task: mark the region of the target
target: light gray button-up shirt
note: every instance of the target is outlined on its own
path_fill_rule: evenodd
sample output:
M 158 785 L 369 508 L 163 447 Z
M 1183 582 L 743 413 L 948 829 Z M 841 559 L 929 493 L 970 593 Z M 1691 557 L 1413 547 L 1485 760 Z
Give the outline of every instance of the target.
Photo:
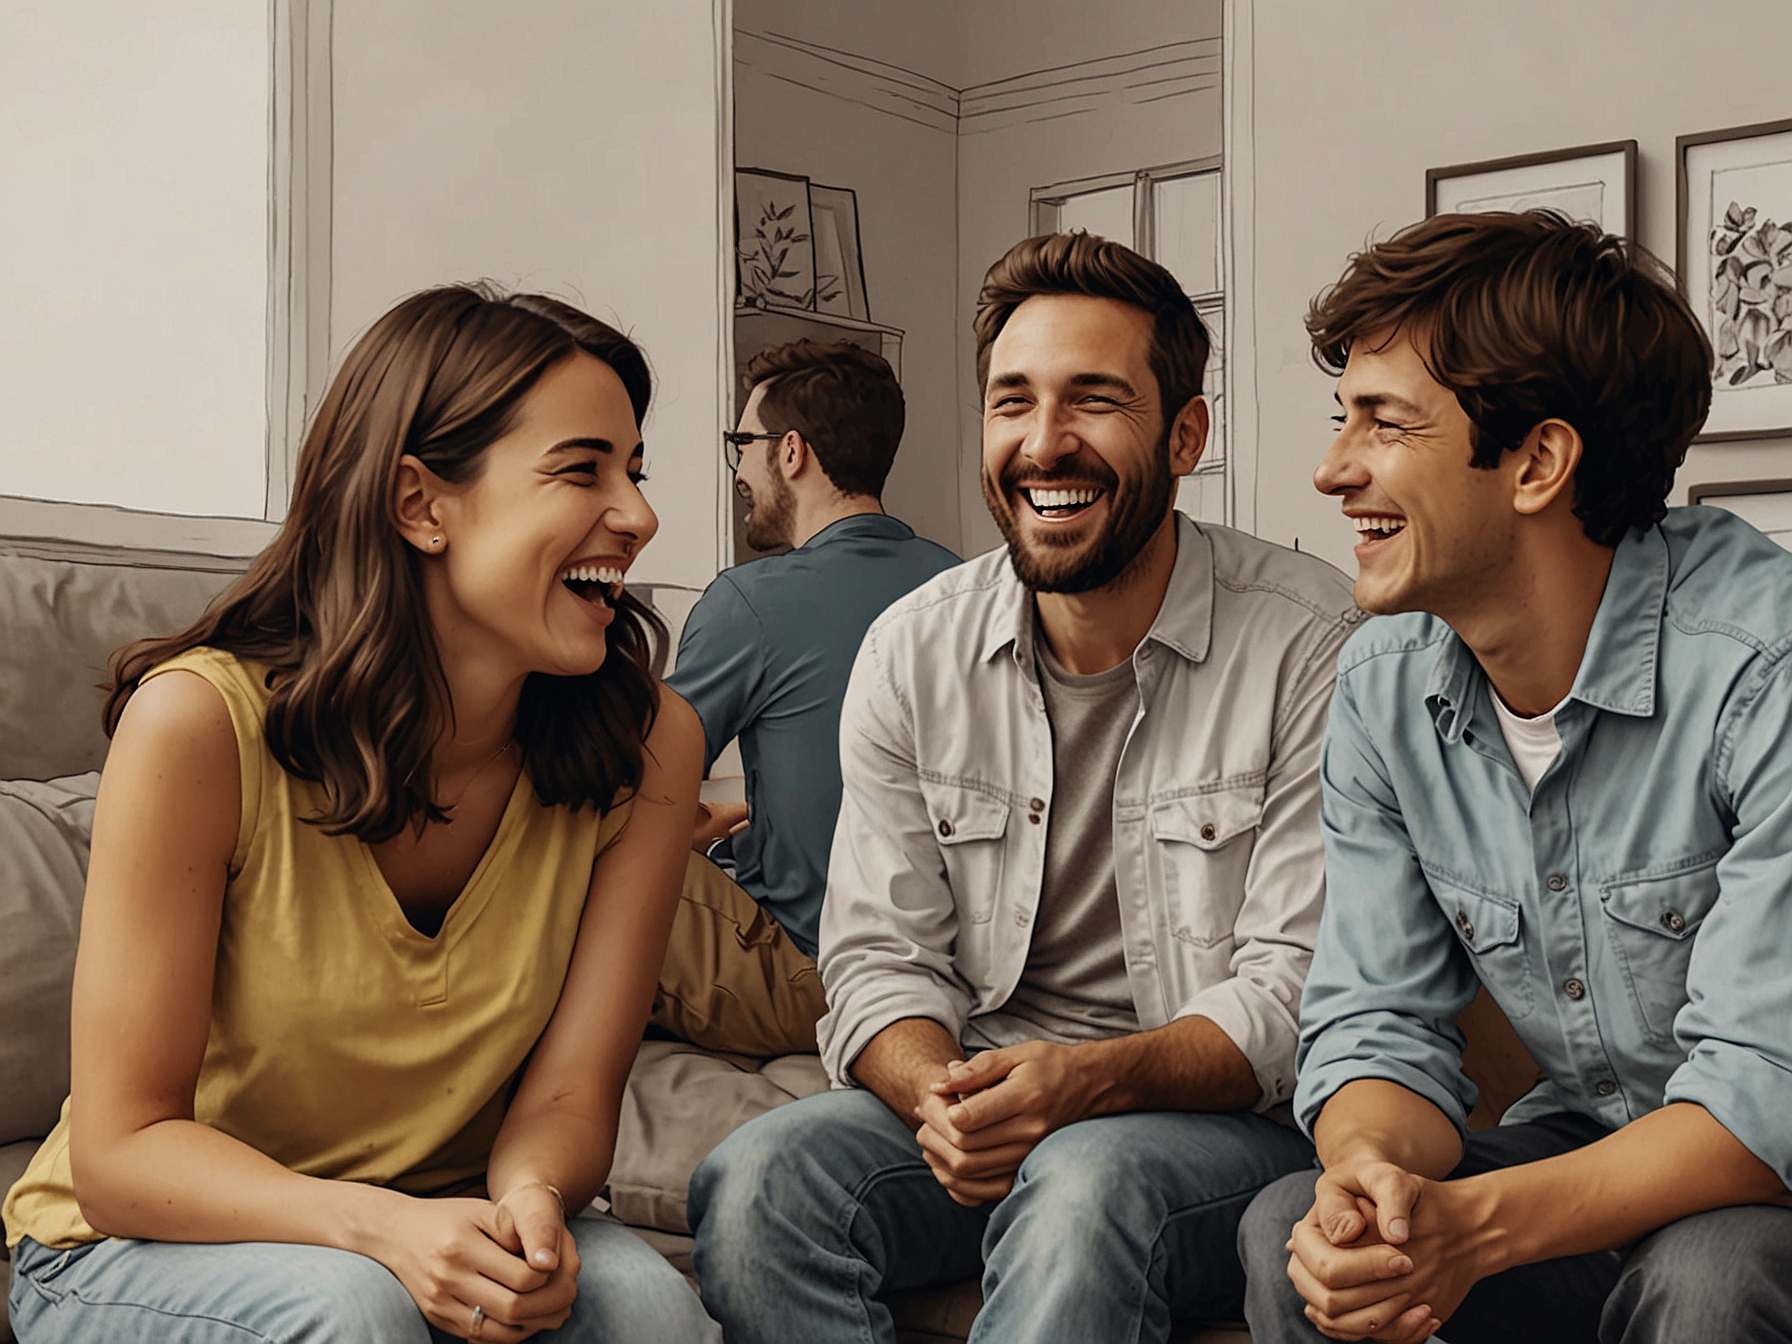
M 1142 1030 L 1193 1014 L 1211 1018 L 1253 1063 L 1265 1110 L 1292 1095 L 1298 1012 L 1324 890 L 1317 769 L 1338 651 L 1360 618 L 1344 576 L 1317 559 L 1177 515 L 1177 556 L 1162 609 L 1132 657 L 1140 704 L 1114 778 L 1113 850 L 1127 973 Z M 932 1018 L 959 1040 L 968 1019 L 1001 1008 L 1022 977 L 1039 900 L 1054 786 L 1051 732 L 1034 665 L 1034 604 L 1000 549 L 935 578 L 895 604 L 870 627 L 852 671 L 841 720 L 842 799 L 821 920 L 819 962 L 830 1010 L 818 1026 L 822 1057 L 836 1085 L 851 1086 L 847 1070 L 870 1039 L 901 1018 Z

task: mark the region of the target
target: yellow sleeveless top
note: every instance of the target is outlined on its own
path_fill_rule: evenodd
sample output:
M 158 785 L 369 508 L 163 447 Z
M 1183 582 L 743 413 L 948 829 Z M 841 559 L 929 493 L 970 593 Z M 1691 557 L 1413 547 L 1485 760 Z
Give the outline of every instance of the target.
M 262 726 L 270 697 L 261 669 L 215 649 L 197 648 L 163 663 L 148 676 L 179 669 L 196 673 L 223 694 L 238 742 L 242 792 L 241 822 L 223 901 L 209 1036 L 196 1088 L 194 1116 L 302 1174 L 377 1184 L 424 1196 L 477 1193 L 514 1084 L 554 1009 L 567 971 L 596 856 L 621 831 L 631 808 L 625 799 L 600 820 L 593 808 L 544 807 L 521 772 L 493 840 L 432 939 L 411 927 L 366 845 L 353 836 L 330 836 L 300 819 L 323 811 L 322 787 L 286 774 L 267 748 Z M 57 1250 L 104 1239 L 83 1219 L 73 1194 L 68 1151 L 68 1102 L 60 1119 L 4 1202 L 8 1247 L 26 1236 Z

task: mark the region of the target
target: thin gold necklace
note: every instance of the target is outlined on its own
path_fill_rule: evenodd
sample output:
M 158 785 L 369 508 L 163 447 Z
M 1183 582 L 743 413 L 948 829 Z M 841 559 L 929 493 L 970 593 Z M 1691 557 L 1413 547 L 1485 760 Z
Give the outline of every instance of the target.
M 473 773 L 452 802 L 440 806 L 442 811 L 451 812 L 462 801 L 473 785 L 493 763 L 513 745 L 514 739 L 507 739 Z M 443 818 L 444 824 L 452 824 L 452 816 Z

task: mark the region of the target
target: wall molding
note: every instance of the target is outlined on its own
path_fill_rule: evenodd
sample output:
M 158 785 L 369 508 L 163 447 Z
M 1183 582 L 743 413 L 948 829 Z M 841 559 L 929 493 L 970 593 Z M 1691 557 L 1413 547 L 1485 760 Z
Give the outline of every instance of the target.
M 214 567 L 221 571 L 237 570 L 271 541 L 279 526 L 262 519 L 187 516 L 135 510 L 109 505 L 56 502 L 17 496 L 0 496 L 0 549 L 50 557 L 114 563 L 155 564 L 174 556 L 185 557 L 185 567 Z M 194 556 L 218 562 L 214 565 L 194 562 Z
M 989 133 L 1017 125 L 1094 113 L 1122 105 L 1145 104 L 1216 89 L 1221 79 L 1222 41 L 1218 37 L 1172 43 L 1120 55 L 1093 59 L 969 87 L 960 92 L 960 134 Z
M 959 129 L 959 92 L 948 86 L 911 71 L 779 33 L 741 31 L 735 33 L 734 60 L 740 65 L 780 80 L 956 136 Z
M 1257 531 L 1260 415 L 1257 363 L 1257 300 L 1255 259 L 1254 34 L 1253 0 L 1223 0 L 1224 68 L 1222 115 L 1223 172 L 1221 221 L 1226 343 L 1224 366 L 1230 458 L 1230 492 L 1227 515 L 1231 525 L 1254 535 Z
M 1016 125 L 1095 113 L 1119 105 L 1150 103 L 1212 90 L 1221 84 L 1222 38 L 1210 38 L 1176 42 L 1041 70 L 958 89 L 912 71 L 780 33 L 740 31 L 735 36 L 734 61 L 764 75 L 954 135 L 989 133 Z
M 323 395 L 329 370 L 333 135 L 331 63 L 333 0 L 270 0 L 270 124 L 266 399 L 267 409 L 267 457 L 264 518 L 276 522 L 284 518 L 307 419 Z

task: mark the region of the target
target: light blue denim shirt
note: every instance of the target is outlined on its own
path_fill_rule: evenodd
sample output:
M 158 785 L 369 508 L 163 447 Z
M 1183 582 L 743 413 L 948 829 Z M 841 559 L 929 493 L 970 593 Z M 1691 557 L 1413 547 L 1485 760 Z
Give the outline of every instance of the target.
M 1461 1070 L 1456 1016 L 1485 982 L 1548 1080 L 1507 1112 L 1508 1124 L 1567 1109 L 1617 1128 L 1674 1100 L 1700 1104 L 1785 1180 L 1792 1181 L 1792 666 L 1792 557 L 1727 512 L 1688 507 L 1619 546 L 1572 692 L 1555 717 L 1563 749 L 1529 796 L 1505 745 L 1479 662 L 1446 623 L 1424 614 L 1370 620 L 1343 649 L 1321 773 L 1329 895 L 1303 1003 L 1296 1115 L 1308 1131 L 1328 1097 L 1354 1079 L 1385 1078 L 1427 1097 L 1462 1127 L 1476 1092 Z

